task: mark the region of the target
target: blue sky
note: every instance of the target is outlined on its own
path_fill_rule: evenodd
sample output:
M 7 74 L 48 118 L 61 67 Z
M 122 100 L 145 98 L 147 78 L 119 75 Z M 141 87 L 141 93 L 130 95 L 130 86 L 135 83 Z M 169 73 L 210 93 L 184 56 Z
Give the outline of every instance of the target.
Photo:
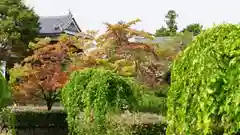
M 41 16 L 54 16 L 67 14 L 69 9 L 76 19 L 81 29 L 85 30 L 89 29 L 100 30 L 102 33 L 105 29 L 103 22 L 115 23 L 120 20 L 129 21 L 138 18 L 140 18 L 142 21 L 134 27 L 140 30 L 145 30 L 145 31 L 154 33 L 156 29 L 161 27 L 164 23 L 164 17 L 168 10 L 172 9 L 176 11 L 179 15 L 178 21 L 178 25 L 180 30 L 189 24 L 194 23 L 201 23 L 205 27 L 209 27 L 216 23 L 216 24 L 225 22 L 238 23 L 240 22 L 240 0 L 24 0 L 27 5 L 34 8 L 37 14 Z

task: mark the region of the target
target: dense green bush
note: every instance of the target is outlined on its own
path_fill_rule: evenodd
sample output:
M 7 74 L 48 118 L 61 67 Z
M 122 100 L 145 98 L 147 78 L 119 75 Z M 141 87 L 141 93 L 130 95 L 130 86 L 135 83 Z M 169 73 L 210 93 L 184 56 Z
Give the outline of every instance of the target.
M 240 62 L 240 25 L 226 24 L 222 24 L 209 29 L 200 34 L 177 58 L 174 63 L 172 68 L 171 83 L 171 87 L 168 93 L 168 120 L 169 124 L 167 130 L 167 134 L 171 135 L 176 134 L 185 134 L 198 135 L 205 134 L 203 135 L 214 134 L 212 129 L 224 129 L 225 134 L 234 134 L 240 130 Z
M 1 72 L 0 73 L 0 134 L 4 129 L 5 131 L 5 126 L 6 124 L 9 125 L 13 127 L 14 125 L 15 120 L 13 119 L 15 118 L 10 109 L 6 108 L 6 107 L 11 100 L 10 101 L 11 97 L 11 91 L 9 85 L 8 87 L 8 83 L 3 76 Z M 15 133 L 16 132 L 12 129 L 14 128 L 9 128 L 8 130 L 14 135 Z
M 30 127 L 32 128 L 41 127 L 45 128 L 52 127 L 67 127 L 67 122 L 65 121 L 66 117 L 66 113 L 63 111 L 15 111 L 16 121 L 15 126 L 16 124 L 16 128 L 26 128 Z
M 67 130 L 66 113 L 62 110 L 55 110 L 49 111 L 40 109 L 40 110 L 33 109 L 29 107 L 24 107 L 24 109 L 14 108 L 10 113 L 8 108 L 3 110 L 5 111 L 3 116 L 5 116 L 4 120 L 14 120 L 14 123 L 8 122 L 2 123 L 0 123 L 4 125 L 4 130 L 10 131 L 9 130 L 10 128 L 11 135 L 15 135 L 11 133 L 13 133 L 13 131 L 17 134 L 23 134 L 20 132 L 25 131 L 32 130 L 32 133 L 36 131 L 36 133 L 38 129 L 42 129 L 44 133 L 44 130 L 48 130 L 50 133 L 52 128 L 57 130 L 57 129 L 61 130 L 58 132 L 63 132 L 67 133 L 69 131 Z M 9 113 L 15 116 L 16 117 L 9 116 Z M 1 134 L 1 130 L 0 132 Z
M 93 129 L 88 129 L 93 131 L 97 134 L 106 133 L 106 128 L 103 126 L 105 122 L 106 117 L 108 113 L 116 112 L 120 112 L 124 108 L 130 110 L 136 108 L 137 104 L 137 91 L 133 89 L 139 87 L 134 82 L 128 79 L 122 77 L 110 71 L 98 69 L 89 69 L 82 71 L 77 71 L 72 74 L 70 80 L 62 90 L 62 102 L 67 112 L 67 118 L 69 129 L 72 134 L 83 134 L 84 130 L 89 128 L 93 126 Z M 88 127 L 84 128 L 83 124 L 88 125 Z M 81 115 L 81 111 L 85 112 Z M 82 115 L 85 118 L 81 118 Z
M 147 90 L 141 95 L 141 99 L 140 96 L 138 102 L 138 106 L 137 110 L 140 112 L 145 112 L 156 113 L 160 115 L 166 116 L 167 110 L 167 98 L 163 97 L 157 97 L 155 93 L 148 90 L 147 92 Z
M 0 109 L 6 106 L 10 100 L 11 96 L 11 92 L 10 90 L 7 82 L 1 73 L 0 71 Z

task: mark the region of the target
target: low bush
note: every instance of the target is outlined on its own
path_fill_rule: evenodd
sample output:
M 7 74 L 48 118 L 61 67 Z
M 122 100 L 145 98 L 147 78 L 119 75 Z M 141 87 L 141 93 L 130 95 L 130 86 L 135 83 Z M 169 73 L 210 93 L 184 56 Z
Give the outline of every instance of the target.
M 166 116 L 167 110 L 167 98 L 163 97 L 159 97 L 153 92 L 146 90 L 148 91 L 144 91 L 144 92 L 141 96 L 141 98 L 139 98 L 138 103 L 138 109 L 136 109 L 140 112 L 147 112 L 156 113 L 161 115 Z
M 9 108 L 4 109 L 4 115 L 1 115 L 1 124 L 3 124 L 3 129 L 1 130 L 9 133 L 9 132 L 14 135 L 16 133 L 18 133 L 23 130 L 26 131 L 30 129 L 38 129 L 36 128 L 44 129 L 48 129 L 52 128 L 57 129 L 55 128 L 62 129 L 66 129 L 67 131 L 66 113 L 64 111 L 60 110 L 52 111 L 42 110 L 38 110 L 30 109 L 30 107 L 23 107 L 28 109 L 24 110 L 21 109 L 21 110 L 16 107 L 17 108 L 12 109 L 11 111 L 11 113 Z
M 15 111 L 16 119 L 16 128 L 26 128 L 30 127 L 34 128 L 39 127 L 67 127 L 67 122 L 65 121 L 66 117 L 66 113 L 63 111 L 17 111 L 16 113 Z

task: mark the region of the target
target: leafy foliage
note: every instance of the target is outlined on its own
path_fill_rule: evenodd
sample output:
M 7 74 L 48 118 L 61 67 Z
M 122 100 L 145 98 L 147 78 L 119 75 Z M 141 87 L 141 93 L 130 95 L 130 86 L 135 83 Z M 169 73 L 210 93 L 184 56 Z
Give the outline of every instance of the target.
M 166 28 L 162 26 L 160 29 L 156 30 L 155 36 L 157 37 L 168 36 L 174 36 L 178 33 L 177 32 L 178 29 L 176 20 L 178 16 L 179 15 L 175 12 L 177 11 L 171 10 L 169 10 L 167 14 L 165 16 L 166 20 L 165 20 L 167 27 L 168 28 Z
M 203 26 L 198 23 L 194 23 L 196 24 L 191 24 L 187 26 L 187 27 L 182 30 L 182 32 L 189 31 L 187 32 L 192 32 L 193 34 L 193 36 L 198 36 L 196 35 L 200 34 L 201 30 L 202 32 Z
M 72 134 L 81 134 L 86 132 L 85 129 L 91 127 L 92 123 L 95 128 L 89 130 L 94 130 L 96 134 L 105 133 L 104 124 L 106 122 L 106 118 L 107 114 L 111 113 L 115 113 L 120 111 L 127 106 L 126 110 L 127 109 L 132 109 L 137 103 L 137 99 L 136 90 L 134 90 L 134 86 L 138 86 L 126 79 L 112 72 L 107 70 L 97 69 L 88 69 L 81 71 L 75 71 L 71 76 L 70 80 L 62 90 L 62 102 L 66 110 L 68 115 L 67 117 L 69 128 Z M 82 110 L 84 111 L 84 120 L 80 116 Z M 84 127 L 84 123 L 90 126 L 88 127 Z
M 0 133 L 2 133 L 2 130 L 6 130 L 4 128 L 4 124 L 6 124 L 10 126 L 14 126 L 15 122 L 14 115 L 12 114 L 11 110 L 7 109 L 8 108 L 5 108 L 11 100 L 10 101 L 11 97 L 11 92 L 10 87 L 9 87 L 7 82 L 1 73 L 0 71 Z M 15 130 L 13 128 L 15 127 L 9 127 L 9 131 L 11 128 L 12 135 L 15 135 Z
M 0 3 L 0 45 L 1 43 L 0 52 L 0 61 L 7 61 L 7 65 L 11 65 L 12 66 L 14 62 L 19 62 L 22 58 L 28 54 L 27 51 L 29 41 L 33 40 L 36 36 L 38 32 L 39 28 L 38 20 L 38 16 L 34 13 L 32 9 L 30 9 L 26 6 L 24 4 L 21 0 L 1 0 Z
M 13 111 L 13 107 L 12 109 L 6 108 L 2 108 L 2 110 L 0 112 L 0 134 L 5 132 L 10 135 L 10 134 L 12 135 L 16 135 L 15 125 L 16 123 L 16 119 L 15 115 Z
M 226 135 L 227 134 L 234 134 L 240 131 L 240 112 L 239 108 L 240 104 L 239 72 L 240 60 L 239 50 L 240 38 L 240 25 L 228 24 L 222 24 L 209 29 L 208 29 L 199 35 L 177 58 L 172 66 L 171 85 L 168 95 L 168 118 L 169 124 L 167 130 L 167 134 L 171 135 L 174 134 L 187 134 L 198 135 L 205 134 L 203 135 L 214 134 L 212 130 L 223 128 Z
M 167 29 L 167 27 L 166 29 L 163 25 L 162 27 L 156 30 L 155 36 L 158 37 L 165 37 L 170 35 Z
M 141 20 L 137 19 L 129 22 L 120 22 L 116 24 L 110 24 L 106 23 L 107 27 L 107 31 L 102 35 L 96 38 L 98 48 L 91 52 L 87 52 L 82 56 L 82 60 L 78 61 L 78 66 L 85 68 L 90 67 L 102 68 L 110 70 L 123 76 L 133 77 L 142 82 L 150 86 L 150 87 L 154 87 L 158 85 L 162 81 L 160 72 L 165 68 L 161 62 L 164 62 L 159 60 L 160 56 L 171 49 L 168 47 L 169 50 L 160 50 L 161 48 L 154 44 L 146 43 L 131 42 L 128 40 L 136 36 L 148 38 L 150 41 L 153 37 L 147 33 L 143 31 L 139 31 L 131 28 L 132 25 L 140 21 Z
M 9 100 L 11 97 L 11 92 L 10 90 L 7 82 L 1 73 L 0 71 L 0 109 L 1 109 L 7 105 L 7 103 L 11 100 Z
M 15 91 L 15 94 L 19 96 L 19 94 L 23 96 L 25 95 L 32 98 L 32 96 L 46 100 L 49 111 L 52 105 L 55 101 L 58 95 L 58 90 L 61 89 L 67 80 L 68 76 L 68 66 L 71 61 L 70 57 L 77 56 L 83 51 L 75 46 L 74 40 L 69 37 L 62 36 L 60 41 L 56 44 L 49 44 L 46 42 L 40 41 L 38 44 L 32 45 L 33 49 L 33 55 L 27 57 L 23 60 L 21 64 L 16 64 L 11 70 L 11 77 L 10 82 L 13 87 Z

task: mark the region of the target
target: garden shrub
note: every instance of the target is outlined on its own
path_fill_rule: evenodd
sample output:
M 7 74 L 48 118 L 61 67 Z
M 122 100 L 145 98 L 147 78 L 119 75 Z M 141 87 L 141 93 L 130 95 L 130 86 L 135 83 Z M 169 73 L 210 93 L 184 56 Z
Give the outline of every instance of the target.
M 108 128 L 112 130 L 107 131 L 108 135 L 165 135 L 167 125 L 164 123 L 148 123 L 146 124 L 142 123 L 138 123 L 136 124 L 131 125 L 119 124 L 111 124 L 111 127 Z
M 63 111 L 39 111 L 33 111 L 30 110 L 26 111 L 16 111 L 14 112 L 16 116 L 16 122 L 15 127 L 18 128 L 25 128 L 29 127 L 34 128 L 41 127 L 46 128 L 50 127 L 61 128 L 67 128 L 67 124 L 65 120 L 66 118 L 66 113 Z
M 0 71 L 0 109 L 1 109 L 6 106 L 9 102 L 11 97 L 11 92 L 10 90 L 7 82 L 1 73 Z
M 8 87 L 8 83 L 5 79 L 1 72 L 0 73 L 0 133 L 4 131 L 4 130 L 10 130 L 7 132 L 12 132 L 10 133 L 14 135 L 15 134 L 14 125 L 15 120 L 13 119 L 15 118 L 10 109 L 6 108 L 6 107 L 11 100 L 10 101 L 11 97 L 11 91 L 9 85 Z M 12 127 L 7 129 L 5 127 L 5 125 L 6 125 L 10 125 Z
M 137 110 L 141 112 L 149 112 L 159 114 L 165 116 L 166 116 L 167 110 L 167 98 L 163 97 L 158 97 L 154 92 L 144 91 L 144 92 L 141 96 L 141 97 L 138 101 L 138 106 Z
M 16 108 L 11 111 L 13 112 L 5 112 L 3 116 L 5 116 L 5 120 L 7 120 L 7 118 L 10 120 L 14 120 L 14 123 L 10 125 L 9 122 L 2 123 L 4 124 L 5 131 L 11 129 L 10 132 L 13 133 L 13 131 L 17 134 L 23 134 L 20 132 L 25 131 L 31 131 L 31 134 L 34 134 L 38 132 L 38 129 L 41 129 L 41 132 L 44 132 L 46 130 L 51 133 L 51 129 L 55 129 L 60 131 L 58 132 L 63 132 L 67 133 L 68 131 L 67 129 L 66 114 L 64 111 L 60 110 L 50 110 L 52 111 L 45 110 L 27 109 L 25 108 L 23 109 Z M 14 119 L 10 118 L 12 117 L 6 114 L 12 113 L 15 117 L 13 117 Z M 10 110 L 6 110 L 4 111 L 8 111 Z
M 85 69 L 87 70 L 73 72 L 68 82 L 61 92 L 62 98 L 62 102 L 66 110 L 67 114 L 67 118 L 70 134 L 79 135 L 87 132 L 85 130 L 90 130 L 98 134 L 106 134 L 106 129 L 104 125 L 108 113 L 116 112 L 120 112 L 124 108 L 130 110 L 136 108 L 137 104 L 137 91 L 133 88 L 138 86 L 134 82 L 129 79 L 124 78 L 112 72 L 107 70 L 97 69 Z M 85 113 L 80 114 L 82 110 Z M 86 129 L 83 125 L 87 125 Z
M 214 129 L 223 129 L 225 134 L 236 134 L 240 129 L 240 62 L 240 25 L 228 24 L 222 24 L 209 29 L 208 29 L 200 34 L 183 52 L 179 54 L 172 67 L 171 78 L 171 86 L 168 95 L 168 122 L 167 135 L 181 134 L 198 135 L 204 134 L 205 135 L 214 134 Z

